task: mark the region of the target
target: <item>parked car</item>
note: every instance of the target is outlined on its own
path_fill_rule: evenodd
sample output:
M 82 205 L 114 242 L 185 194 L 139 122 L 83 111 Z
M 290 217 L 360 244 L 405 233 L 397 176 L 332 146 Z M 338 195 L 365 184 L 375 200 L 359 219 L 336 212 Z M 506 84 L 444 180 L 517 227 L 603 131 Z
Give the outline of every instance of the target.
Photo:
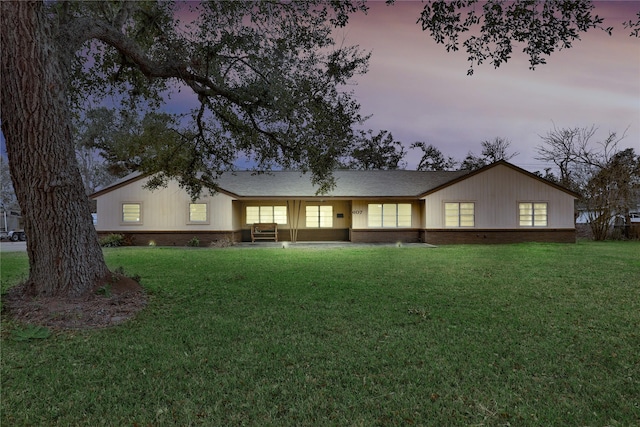
M 15 242 L 18 241 L 26 241 L 26 235 L 24 231 L 25 230 L 19 230 L 17 231 L 10 231 L 6 234 L 8 234 L 8 239 Z
M 630 212 L 629 216 L 630 218 L 630 222 L 635 223 L 640 223 L 640 212 Z

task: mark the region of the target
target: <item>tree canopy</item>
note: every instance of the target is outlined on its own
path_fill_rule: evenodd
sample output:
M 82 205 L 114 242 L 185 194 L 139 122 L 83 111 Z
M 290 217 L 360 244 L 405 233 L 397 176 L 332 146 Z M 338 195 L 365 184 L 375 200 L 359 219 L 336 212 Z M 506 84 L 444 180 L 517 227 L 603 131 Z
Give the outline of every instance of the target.
M 580 39 L 580 34 L 593 29 L 601 29 L 611 34 L 612 27 L 603 27 L 604 18 L 593 14 L 594 5 L 592 1 L 586 0 L 564 1 L 521 1 L 487 0 L 481 2 L 477 0 L 442 0 L 427 2 L 418 21 L 436 42 L 445 45 L 447 51 L 456 51 L 460 49 L 460 38 L 464 35 L 468 36 L 461 42 L 471 64 L 467 74 L 473 74 L 475 66 L 488 62 L 496 68 L 510 60 L 513 54 L 514 47 L 522 45 L 522 51 L 529 60 L 530 68 L 535 69 L 538 65 L 545 64 L 548 57 L 555 51 L 572 47 L 573 43 Z M 631 21 L 624 24 L 626 28 L 636 29 L 633 34 L 637 36 L 640 23 L 640 18 L 637 24 Z
M 358 132 L 347 151 L 345 158 L 342 162 L 344 167 L 352 169 L 365 170 L 385 170 L 402 169 L 406 164 L 403 160 L 406 154 L 406 150 L 400 141 L 395 140 L 392 134 L 385 130 L 380 131 L 375 135 L 373 130 L 363 131 Z
M 54 7 L 61 22 L 60 29 L 70 38 L 75 51 L 72 85 L 75 105 L 83 109 L 86 97 L 97 103 L 108 96 L 121 102 L 121 108 L 131 111 L 144 107 L 151 109 L 160 106 L 164 99 L 181 91 L 192 91 L 200 105 L 179 123 L 168 121 L 167 126 L 174 130 L 173 148 L 182 153 L 174 157 L 180 165 L 167 163 L 164 158 L 150 156 L 137 166 L 145 172 L 155 174 L 160 182 L 174 177 L 194 195 L 204 186 L 215 187 L 215 174 L 199 174 L 206 171 L 231 169 L 238 156 L 245 156 L 259 169 L 270 169 L 276 166 L 311 171 L 315 182 L 327 189 L 331 184 L 331 172 L 337 165 L 336 161 L 352 140 L 352 127 L 361 121 L 359 106 L 344 85 L 353 77 L 367 70 L 369 55 L 352 46 L 338 46 L 332 36 L 333 27 L 346 25 L 349 14 L 365 8 L 362 3 L 307 1 L 303 2 L 210 2 L 173 4 L 169 2 L 136 2 L 62 3 Z

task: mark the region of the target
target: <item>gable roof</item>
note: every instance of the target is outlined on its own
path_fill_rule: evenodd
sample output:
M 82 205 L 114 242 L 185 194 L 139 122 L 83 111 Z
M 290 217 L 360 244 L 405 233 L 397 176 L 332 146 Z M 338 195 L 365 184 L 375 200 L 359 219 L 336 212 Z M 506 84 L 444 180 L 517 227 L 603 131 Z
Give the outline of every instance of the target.
M 461 176 L 469 174 L 469 171 L 418 171 L 396 170 L 371 170 L 367 171 L 353 170 L 338 170 L 333 173 L 336 183 L 335 189 L 326 194 L 317 194 L 318 187 L 312 185 L 310 176 L 297 171 L 276 171 L 265 173 L 259 173 L 248 171 L 225 172 L 217 180 L 219 192 L 239 198 L 285 198 L 289 197 L 320 198 L 398 197 L 396 198 L 416 197 L 431 188 L 436 187 Z M 132 173 L 118 180 L 111 185 L 92 194 L 90 198 L 96 198 L 110 192 L 146 177 L 147 175 L 140 173 Z
M 454 184 L 472 177 L 476 175 L 498 166 L 505 166 L 511 169 L 543 183 L 568 194 L 576 198 L 580 198 L 578 194 L 562 186 L 512 164 L 504 160 L 501 160 L 476 170 L 472 171 L 465 175 L 451 180 L 442 184 L 442 185 L 432 188 L 424 192 L 421 196 L 422 197 L 432 194 Z
M 505 161 L 500 161 L 474 171 L 420 171 L 398 170 L 338 170 L 333 172 L 336 183 L 335 188 L 326 194 L 317 194 L 318 187 L 312 185 L 310 176 L 297 171 L 274 171 L 266 173 L 259 173 L 248 171 L 225 172 L 217 179 L 218 191 L 236 198 L 254 199 L 259 198 L 412 198 L 423 197 L 500 165 L 506 166 L 512 169 L 576 197 L 575 193 Z M 95 198 L 148 176 L 141 173 L 133 173 L 122 178 L 111 185 L 89 196 Z
M 281 171 L 257 175 L 251 172 L 239 172 L 222 174 L 218 182 L 221 191 L 245 198 L 254 198 L 258 197 L 271 198 L 298 197 L 341 198 L 376 197 L 416 197 L 426 190 L 443 184 L 468 173 L 468 171 L 450 171 L 434 172 L 395 170 L 371 170 L 367 171 L 353 170 L 338 170 L 333 173 L 336 184 L 335 188 L 326 194 L 316 194 L 318 188 L 312 185 L 309 175 L 305 175 L 295 171 Z

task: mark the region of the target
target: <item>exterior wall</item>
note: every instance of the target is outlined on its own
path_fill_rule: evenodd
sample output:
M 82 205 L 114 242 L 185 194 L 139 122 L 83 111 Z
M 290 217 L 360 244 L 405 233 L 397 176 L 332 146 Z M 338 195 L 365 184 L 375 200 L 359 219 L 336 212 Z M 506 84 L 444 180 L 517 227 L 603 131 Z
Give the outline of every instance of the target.
M 361 229 L 357 230 L 351 230 L 351 242 L 356 243 L 394 243 L 398 242 L 407 243 L 418 243 L 423 241 L 421 235 L 423 231 L 419 229 L 394 228 L 392 229 L 373 229 L 365 230 Z
M 569 243 L 575 243 L 576 239 L 576 229 L 521 229 L 503 230 L 489 229 L 457 230 L 448 229 L 432 230 L 423 230 L 422 241 L 427 243 L 436 245 L 455 244 L 498 244 L 532 242 Z
M 242 201 L 236 202 L 239 211 L 233 216 L 239 219 L 238 229 L 242 230 L 242 241 L 250 241 L 250 224 L 246 222 L 246 206 L 288 206 L 287 224 L 278 224 L 278 241 L 290 241 L 290 229 L 297 223 L 297 241 L 347 241 L 349 237 L 348 231 L 351 221 L 351 202 L 347 200 L 333 200 L 329 201 L 311 200 L 257 200 L 253 201 Z M 306 227 L 306 206 L 329 205 L 333 207 L 333 224 L 331 228 Z
M 564 192 L 504 165 L 497 166 L 442 189 L 425 197 L 424 227 L 427 231 L 444 229 L 444 203 L 449 202 L 475 202 L 475 226 L 471 230 L 498 229 L 537 230 L 574 229 L 574 197 Z M 518 202 L 548 202 L 548 227 L 519 227 L 518 208 Z
M 298 231 L 297 241 L 349 241 L 349 229 L 324 228 L 322 229 L 307 229 Z M 290 229 L 284 229 L 279 226 L 278 229 L 278 241 L 291 241 Z M 240 239 L 238 240 L 245 242 L 250 242 L 251 240 L 250 230 L 244 229 L 239 233 Z
M 174 181 L 170 181 L 167 187 L 152 191 L 142 188 L 148 179 L 141 179 L 102 195 L 97 198 L 97 221 L 96 228 L 97 232 L 137 233 L 149 231 L 183 231 L 187 232 L 202 231 L 230 231 L 235 230 L 234 223 L 238 221 L 233 217 L 232 198 L 224 194 L 218 193 L 214 196 L 204 193 L 202 198 L 196 202 L 201 203 L 208 203 L 209 224 L 189 224 L 189 205 L 191 201 L 187 193 Z M 140 224 L 122 224 L 122 202 L 142 203 L 142 220 Z
M 201 231 L 170 231 L 166 232 L 158 231 L 152 231 L 128 230 L 121 232 L 115 232 L 124 235 L 124 244 L 134 246 L 147 246 L 151 245 L 166 246 L 186 246 L 194 237 L 198 239 L 200 248 L 218 244 L 240 241 L 241 236 L 239 232 L 229 232 L 221 231 L 217 232 Z M 98 232 L 100 238 L 112 234 L 110 232 Z
M 371 199 L 369 200 L 354 200 L 352 203 L 352 216 L 353 220 L 352 229 L 350 235 L 350 240 L 355 243 L 393 243 L 398 242 L 413 243 L 421 241 L 421 230 L 424 226 L 423 221 L 424 216 L 423 213 L 424 202 L 420 200 L 405 200 Z M 411 214 L 411 227 L 385 228 L 374 227 L 369 227 L 368 222 L 368 205 L 377 203 L 409 203 L 412 205 Z

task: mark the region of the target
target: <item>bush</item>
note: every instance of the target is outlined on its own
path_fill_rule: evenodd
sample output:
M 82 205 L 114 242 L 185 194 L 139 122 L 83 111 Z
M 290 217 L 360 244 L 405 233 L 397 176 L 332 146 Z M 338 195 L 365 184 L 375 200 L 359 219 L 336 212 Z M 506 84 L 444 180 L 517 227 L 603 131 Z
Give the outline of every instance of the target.
M 198 247 L 200 246 L 200 242 L 198 238 L 197 237 L 193 237 L 188 243 L 187 241 L 187 246 L 192 247 Z
M 236 244 L 228 237 L 223 237 L 223 238 L 213 241 L 210 243 L 210 247 L 215 248 L 224 248 L 233 246 Z
M 121 234 L 109 234 L 99 240 L 100 246 L 105 247 L 118 247 L 123 245 L 124 243 L 124 236 Z

